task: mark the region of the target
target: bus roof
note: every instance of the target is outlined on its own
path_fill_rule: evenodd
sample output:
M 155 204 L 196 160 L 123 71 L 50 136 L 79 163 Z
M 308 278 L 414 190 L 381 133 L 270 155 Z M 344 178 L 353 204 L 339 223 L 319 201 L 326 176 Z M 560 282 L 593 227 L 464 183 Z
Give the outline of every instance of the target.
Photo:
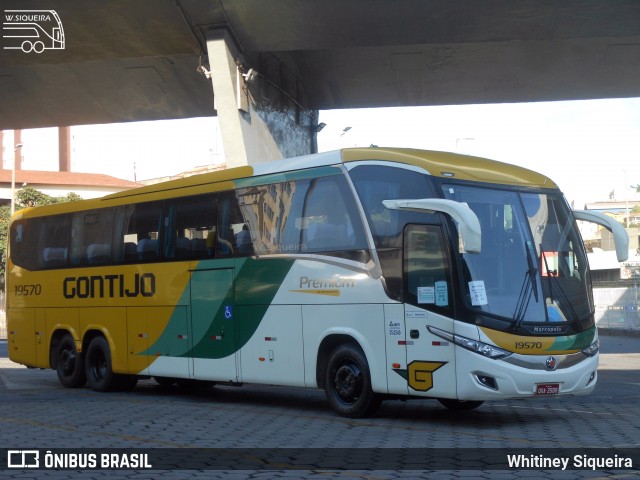
M 83 201 L 82 209 L 104 207 L 106 202 L 113 204 L 127 203 L 136 198 L 146 201 L 163 198 L 166 192 L 188 188 L 190 194 L 210 192 L 211 184 L 216 184 L 216 191 L 236 188 L 235 180 L 331 165 L 362 161 L 382 161 L 402 163 L 421 168 L 431 175 L 466 180 L 538 188 L 559 188 L 552 180 L 541 174 L 521 167 L 483 158 L 446 152 L 401 148 L 369 147 L 371 148 L 351 148 L 297 157 L 251 166 L 242 166 L 178 179 L 119 192 L 108 195 L 99 199 Z M 57 205 L 38 208 L 39 214 L 48 213 L 60 213 L 67 210 Z M 78 207 L 73 202 L 67 205 L 68 211 L 75 211 Z M 28 208 L 21 211 L 26 217 Z M 48 210 L 51 206 L 51 212 L 45 212 L 42 208 Z
M 112 194 L 104 198 L 118 198 L 182 188 L 190 186 L 223 182 L 231 182 L 236 179 L 281 173 L 291 171 L 358 161 L 386 161 L 407 164 L 421 168 L 432 175 L 473 181 L 543 188 L 559 188 L 552 180 L 542 174 L 517 166 L 484 158 L 445 152 L 400 148 L 389 148 L 371 147 L 369 148 L 351 148 L 285 159 L 252 166 L 237 167 L 174 180 Z

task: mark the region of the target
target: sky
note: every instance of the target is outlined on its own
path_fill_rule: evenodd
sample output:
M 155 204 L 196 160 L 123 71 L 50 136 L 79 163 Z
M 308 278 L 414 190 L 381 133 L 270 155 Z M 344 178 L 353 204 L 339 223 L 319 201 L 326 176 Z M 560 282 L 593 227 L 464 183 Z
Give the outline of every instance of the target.
M 529 168 L 545 174 L 557 183 L 578 209 L 588 202 L 608 200 L 612 191 L 616 200 L 639 198 L 629 186 L 640 184 L 640 98 L 599 100 L 531 103 L 363 109 L 320 111 L 320 121 L 327 125 L 318 135 L 318 151 L 358 146 L 405 147 L 449 151 L 489 158 Z M 217 117 L 180 120 L 72 127 L 72 171 L 106 174 L 130 180 L 142 180 L 172 175 L 196 166 L 224 163 L 224 155 Z M 57 170 L 57 129 L 23 130 L 23 169 Z

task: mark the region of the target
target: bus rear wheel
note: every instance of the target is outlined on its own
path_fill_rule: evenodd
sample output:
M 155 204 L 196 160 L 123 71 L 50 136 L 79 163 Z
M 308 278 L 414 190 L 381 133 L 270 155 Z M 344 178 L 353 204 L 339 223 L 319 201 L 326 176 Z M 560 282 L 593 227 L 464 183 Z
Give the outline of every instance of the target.
M 478 407 L 484 403 L 483 401 L 465 401 L 453 399 L 438 399 L 441 404 L 447 408 L 454 411 L 467 411 L 472 410 Z
M 81 387 L 85 384 L 87 380 L 84 367 L 83 356 L 77 351 L 75 342 L 70 334 L 65 334 L 62 338 L 57 348 L 56 355 L 56 370 L 59 381 L 64 387 L 71 388 L 76 388 Z
M 137 380 L 137 376 L 117 374 L 112 371 L 112 366 L 110 350 L 107 340 L 101 336 L 97 336 L 91 340 L 86 352 L 85 365 L 86 376 L 89 386 L 94 390 L 100 392 L 105 392 L 117 390 L 130 390 L 135 387 Z
M 345 344 L 336 348 L 330 355 L 327 367 L 325 381 L 325 389 L 327 400 L 334 411 L 342 416 L 352 418 L 359 418 L 368 416 L 374 413 L 381 404 L 381 398 L 372 391 L 371 378 L 367 360 L 363 352 L 353 345 Z

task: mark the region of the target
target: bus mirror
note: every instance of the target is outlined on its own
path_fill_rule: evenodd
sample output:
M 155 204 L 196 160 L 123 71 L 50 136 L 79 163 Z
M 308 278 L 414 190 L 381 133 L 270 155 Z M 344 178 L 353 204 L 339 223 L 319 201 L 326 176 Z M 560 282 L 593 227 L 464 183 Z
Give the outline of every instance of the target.
M 455 220 L 457 224 L 462 243 L 463 251 L 467 253 L 480 253 L 481 249 L 481 230 L 480 223 L 475 213 L 467 206 L 463 204 L 452 200 L 432 198 L 425 198 L 427 199 L 385 200 L 382 203 L 386 208 L 396 210 L 407 210 L 428 213 L 439 212 L 447 214 Z
M 629 252 L 629 237 L 626 231 L 622 225 L 614 219 L 602 213 L 598 212 L 583 210 L 574 210 L 573 213 L 576 220 L 579 220 L 594 223 L 603 226 L 613 233 L 617 259 L 620 262 L 627 260 Z

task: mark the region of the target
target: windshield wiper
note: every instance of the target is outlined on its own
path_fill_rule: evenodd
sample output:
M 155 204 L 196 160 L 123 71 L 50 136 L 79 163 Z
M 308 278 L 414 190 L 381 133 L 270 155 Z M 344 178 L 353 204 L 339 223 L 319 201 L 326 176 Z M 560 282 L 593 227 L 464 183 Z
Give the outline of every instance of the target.
M 528 265 L 528 269 L 525 273 L 525 276 L 514 314 L 515 323 L 513 328 L 517 330 L 524 320 L 530 300 L 532 292 L 535 297 L 535 301 L 539 302 L 539 295 L 537 285 L 536 277 L 538 270 L 534 261 L 535 254 L 533 251 L 533 245 L 531 241 L 525 241 L 525 248 Z
M 550 279 L 549 284 L 549 299 L 552 303 L 555 303 L 553 293 L 553 285 L 559 293 L 560 298 L 567 307 L 567 308 L 571 314 L 573 320 L 578 326 L 580 331 L 584 330 L 583 324 L 561 286 L 557 276 L 557 270 L 550 270 L 548 264 L 545 252 L 540 244 L 541 256 L 544 262 L 548 278 Z

